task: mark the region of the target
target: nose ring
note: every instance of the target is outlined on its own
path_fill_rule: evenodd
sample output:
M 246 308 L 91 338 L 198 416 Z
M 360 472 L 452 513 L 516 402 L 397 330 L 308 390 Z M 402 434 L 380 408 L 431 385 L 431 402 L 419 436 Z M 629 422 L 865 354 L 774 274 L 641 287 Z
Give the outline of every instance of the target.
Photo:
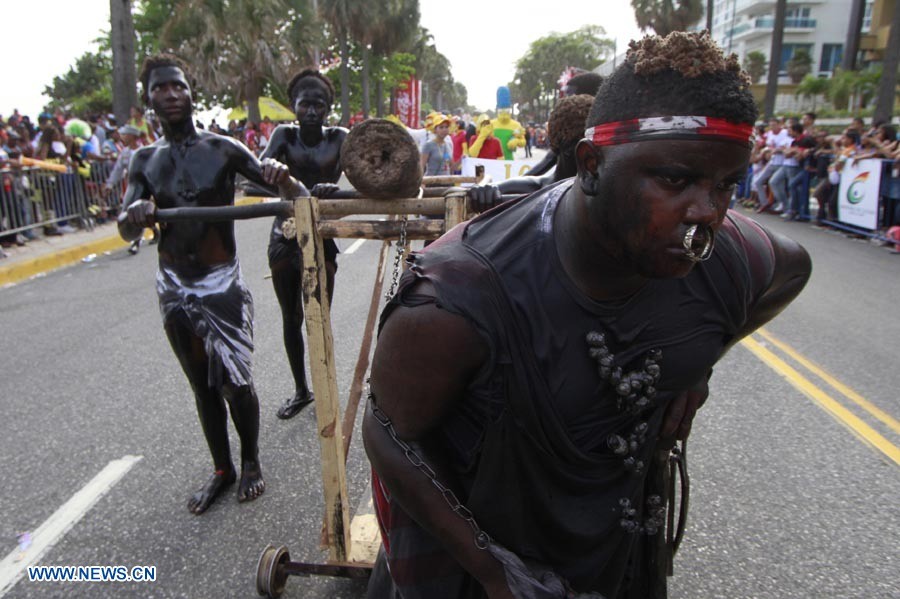
M 683 246 L 685 250 L 685 256 L 690 260 L 694 262 L 699 262 L 707 260 L 711 255 L 714 247 L 715 237 L 715 231 L 707 226 L 702 226 L 696 224 L 689 226 L 686 231 L 683 240 Z

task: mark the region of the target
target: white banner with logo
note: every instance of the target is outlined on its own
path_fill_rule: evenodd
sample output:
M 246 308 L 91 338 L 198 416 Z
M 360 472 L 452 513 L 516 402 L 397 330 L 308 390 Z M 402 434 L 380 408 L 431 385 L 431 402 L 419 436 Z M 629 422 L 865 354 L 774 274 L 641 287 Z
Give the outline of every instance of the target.
M 464 176 L 475 176 L 475 166 L 482 165 L 485 169 L 485 174 L 489 175 L 494 183 L 521 176 L 526 175 L 531 167 L 538 162 L 538 158 L 531 158 L 519 160 L 497 160 L 473 158 L 463 156 L 461 167 L 461 174 Z
M 853 165 L 851 159 L 846 162 L 841 172 L 838 201 L 838 220 L 843 223 L 871 230 L 878 229 L 879 196 L 881 177 L 882 161 L 877 159 L 864 159 Z

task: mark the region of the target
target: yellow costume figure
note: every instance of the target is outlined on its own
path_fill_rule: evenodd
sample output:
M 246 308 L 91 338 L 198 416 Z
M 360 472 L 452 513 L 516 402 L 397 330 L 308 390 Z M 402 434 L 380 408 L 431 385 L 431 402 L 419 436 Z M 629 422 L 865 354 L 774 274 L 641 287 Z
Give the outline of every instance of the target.
M 468 148 L 468 156 L 475 158 L 499 159 L 502 157 L 496 154 L 502 153 L 502 147 L 499 148 L 499 152 L 496 148 L 484 148 L 485 142 L 489 139 L 494 139 L 494 129 L 489 116 L 483 113 L 476 120 L 476 136 L 470 142 Z M 503 145 L 497 142 L 491 142 L 498 146 Z
M 512 160 L 516 149 L 526 146 L 525 131 L 521 124 L 511 118 L 509 110 L 511 106 L 510 93 L 508 87 L 502 86 L 497 89 L 497 102 L 498 116 L 491 121 L 494 136 L 500 140 L 505 160 Z

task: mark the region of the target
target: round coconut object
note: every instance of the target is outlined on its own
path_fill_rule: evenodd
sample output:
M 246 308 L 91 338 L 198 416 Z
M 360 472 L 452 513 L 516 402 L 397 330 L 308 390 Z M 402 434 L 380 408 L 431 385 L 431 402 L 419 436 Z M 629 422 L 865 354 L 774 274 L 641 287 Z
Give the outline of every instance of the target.
M 416 143 L 403 127 L 385 119 L 369 119 L 357 125 L 350 131 L 341 148 L 341 163 L 346 176 L 355 189 L 365 196 L 375 199 L 409 198 L 417 195 L 421 184 L 423 175 L 419 150 Z

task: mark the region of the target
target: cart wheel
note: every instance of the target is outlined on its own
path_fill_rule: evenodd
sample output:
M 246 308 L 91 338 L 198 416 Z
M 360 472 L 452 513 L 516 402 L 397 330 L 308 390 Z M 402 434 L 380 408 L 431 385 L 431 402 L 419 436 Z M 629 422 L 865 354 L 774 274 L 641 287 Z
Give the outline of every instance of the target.
M 285 588 L 286 582 L 288 576 L 284 567 L 286 563 L 290 561 L 290 556 L 286 547 L 282 546 L 276 549 L 272 545 L 268 545 L 263 551 L 259 559 L 257 571 L 257 590 L 260 595 L 275 599 L 281 596 Z
M 261 553 L 258 560 L 256 578 L 256 587 L 257 591 L 260 596 L 267 596 L 269 593 L 269 588 L 267 575 L 268 569 L 268 565 L 275 553 L 275 548 L 269 543 Z

